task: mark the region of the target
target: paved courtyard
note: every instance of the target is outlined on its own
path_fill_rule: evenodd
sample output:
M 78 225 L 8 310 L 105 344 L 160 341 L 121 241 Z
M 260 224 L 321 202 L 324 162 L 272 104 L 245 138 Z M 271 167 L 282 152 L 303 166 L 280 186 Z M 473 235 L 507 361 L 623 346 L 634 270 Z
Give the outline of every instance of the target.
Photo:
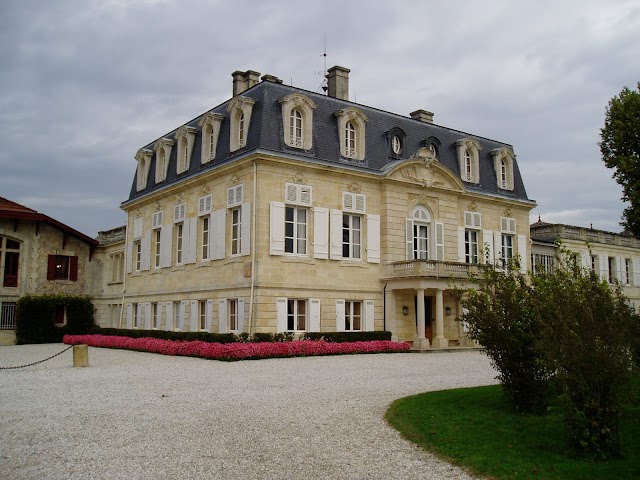
M 382 417 L 392 400 L 420 392 L 495 383 L 495 374 L 486 357 L 477 351 L 419 354 L 388 354 L 260 360 L 231 363 L 89 347 L 90 368 L 72 368 L 72 350 L 44 363 L 19 370 L 0 370 L 0 479 L 205 479 L 470 479 L 463 471 L 438 460 L 402 438 Z M 0 367 L 31 363 L 63 350 L 63 345 L 0 346 Z

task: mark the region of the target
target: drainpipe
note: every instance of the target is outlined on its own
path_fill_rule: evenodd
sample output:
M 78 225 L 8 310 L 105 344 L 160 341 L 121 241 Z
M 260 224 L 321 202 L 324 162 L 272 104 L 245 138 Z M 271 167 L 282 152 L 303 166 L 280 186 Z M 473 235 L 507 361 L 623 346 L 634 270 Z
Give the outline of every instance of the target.
M 250 302 L 249 311 L 249 334 L 252 334 L 253 330 L 253 316 L 254 294 L 254 288 L 256 272 L 255 273 L 256 261 L 256 242 L 257 234 L 256 230 L 257 216 L 257 165 L 255 159 L 253 162 L 253 197 L 252 204 L 253 202 L 252 215 L 252 245 L 251 274 Z
M 387 283 L 385 283 L 385 285 L 383 289 L 383 331 L 386 331 L 386 293 Z
M 121 309 L 119 319 L 119 323 L 118 328 L 122 328 L 122 318 L 124 313 L 125 299 L 126 292 L 127 270 L 127 262 L 131 262 L 131 258 L 127 258 L 127 251 L 128 251 L 127 247 L 129 236 L 129 227 L 128 222 L 129 216 L 127 212 L 127 223 L 125 229 L 125 237 L 124 260 L 125 260 L 123 276 L 123 287 Z

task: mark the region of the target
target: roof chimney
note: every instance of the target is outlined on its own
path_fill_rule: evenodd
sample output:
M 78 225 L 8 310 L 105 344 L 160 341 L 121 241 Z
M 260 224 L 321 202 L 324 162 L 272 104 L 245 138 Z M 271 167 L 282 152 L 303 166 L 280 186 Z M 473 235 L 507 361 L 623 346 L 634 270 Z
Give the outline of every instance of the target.
M 273 75 L 267 74 L 266 74 L 261 77 L 262 82 L 263 81 L 281 84 L 284 82 L 282 80 L 277 77 Z
M 425 110 L 420 109 L 410 113 L 410 117 L 415 120 L 418 120 L 422 122 L 429 123 L 433 123 L 433 120 L 434 114 Z
M 233 81 L 233 96 L 238 95 L 252 87 L 258 83 L 260 75 L 260 73 L 252 70 L 248 70 L 245 72 L 239 71 L 235 71 L 232 73 Z
M 328 96 L 349 101 L 349 74 L 350 70 L 346 68 L 338 66 L 329 68 L 326 77 L 328 81 Z

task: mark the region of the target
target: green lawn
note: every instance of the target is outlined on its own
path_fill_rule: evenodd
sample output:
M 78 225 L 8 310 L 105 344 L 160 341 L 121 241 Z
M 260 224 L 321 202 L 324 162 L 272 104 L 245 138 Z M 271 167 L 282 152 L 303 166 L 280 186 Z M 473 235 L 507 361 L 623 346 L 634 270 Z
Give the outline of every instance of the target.
M 546 416 L 522 415 L 511 413 L 505 400 L 500 385 L 493 386 L 432 392 L 396 400 L 387 412 L 386 417 L 389 423 L 397 429 L 408 439 L 454 464 L 462 466 L 470 472 L 480 476 L 498 479 L 603 479 L 611 480 L 640 479 L 640 383 L 636 380 L 633 386 L 633 400 L 622 422 L 622 438 L 625 458 L 604 463 L 596 463 L 570 458 L 565 448 L 561 416 L 558 408 L 551 407 Z

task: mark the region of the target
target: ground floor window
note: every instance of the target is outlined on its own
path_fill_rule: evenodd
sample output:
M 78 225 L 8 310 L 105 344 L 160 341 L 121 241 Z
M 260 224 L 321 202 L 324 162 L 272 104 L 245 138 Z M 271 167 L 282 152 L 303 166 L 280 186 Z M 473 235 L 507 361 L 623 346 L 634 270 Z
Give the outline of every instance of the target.
M 358 301 L 345 301 L 345 331 L 360 331 L 362 328 L 361 324 L 362 320 L 362 303 Z
M 15 318 L 16 302 L 0 302 L 0 330 L 15 330 Z
M 238 299 L 232 299 L 228 301 L 228 313 L 229 331 L 238 331 Z
M 287 304 L 287 330 L 292 331 L 305 331 L 307 323 L 306 300 L 294 299 L 288 299 Z
M 202 330 L 206 330 L 206 307 L 207 303 L 206 300 L 204 301 L 199 301 L 199 329 Z
M 157 302 L 155 302 L 151 304 L 151 312 L 152 318 L 151 327 L 154 329 L 158 329 L 160 325 L 159 311 L 159 307 Z
M 63 305 L 59 305 L 55 307 L 54 318 L 54 322 L 56 326 L 63 326 L 65 323 L 65 308 Z

